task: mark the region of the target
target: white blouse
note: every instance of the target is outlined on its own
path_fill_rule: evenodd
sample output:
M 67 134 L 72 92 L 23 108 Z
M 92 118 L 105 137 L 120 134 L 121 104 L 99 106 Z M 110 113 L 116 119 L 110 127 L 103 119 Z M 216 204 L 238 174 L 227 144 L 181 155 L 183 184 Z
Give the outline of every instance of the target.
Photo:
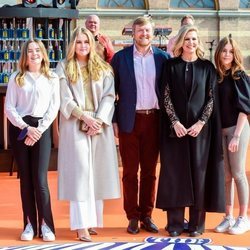
M 22 119 L 24 116 L 41 117 L 39 121 L 38 126 L 39 131 L 44 132 L 51 124 L 56 117 L 57 116 L 60 104 L 59 79 L 57 75 L 52 72 L 51 75 L 52 77 L 49 79 L 43 75 L 41 75 L 36 79 L 33 78 L 30 72 L 27 71 L 24 80 L 25 84 L 21 87 L 18 86 L 15 79 L 18 72 L 13 73 L 10 78 L 8 85 L 6 94 L 5 107 L 5 111 L 6 115 L 9 120 L 13 125 L 22 129 L 28 125 Z

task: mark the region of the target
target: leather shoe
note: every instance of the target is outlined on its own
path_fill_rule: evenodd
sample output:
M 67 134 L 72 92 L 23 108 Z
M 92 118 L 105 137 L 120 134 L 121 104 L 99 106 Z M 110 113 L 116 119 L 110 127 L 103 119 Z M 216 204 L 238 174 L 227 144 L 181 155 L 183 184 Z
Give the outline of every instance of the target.
M 182 233 L 180 233 L 176 231 L 173 231 L 169 232 L 170 237 L 176 237 L 180 235 Z
M 155 225 L 150 217 L 148 217 L 144 218 L 141 222 L 141 228 L 146 230 L 146 231 L 154 233 L 158 233 L 158 231 L 159 231 L 157 226 Z
M 188 230 L 188 220 L 186 219 L 184 219 L 184 223 L 183 232 L 188 232 L 189 228 Z M 168 225 L 166 225 L 164 229 L 166 230 L 164 231 L 168 231 Z
M 201 233 L 203 232 L 196 231 L 192 231 L 194 232 L 189 232 L 189 236 L 192 237 L 197 237 L 203 234 Z
M 136 219 L 130 219 L 129 222 L 129 224 L 127 228 L 127 232 L 131 234 L 135 234 L 139 233 L 138 220 Z

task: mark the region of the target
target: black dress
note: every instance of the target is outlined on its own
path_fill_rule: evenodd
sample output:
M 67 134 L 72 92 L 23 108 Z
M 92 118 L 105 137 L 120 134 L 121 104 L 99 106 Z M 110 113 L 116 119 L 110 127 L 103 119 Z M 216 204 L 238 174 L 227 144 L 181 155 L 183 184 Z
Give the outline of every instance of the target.
M 224 212 L 225 207 L 224 198 L 224 173 L 221 140 L 221 130 L 218 109 L 216 87 L 216 71 L 211 61 L 198 59 L 190 64 L 187 72 L 187 63 L 179 57 L 168 60 L 165 65 L 162 79 L 164 87 L 164 94 L 161 104 L 162 113 L 161 126 L 161 141 L 160 152 L 161 166 L 157 196 L 156 207 L 165 210 L 183 207 L 193 207 L 198 210 L 216 212 Z M 188 135 L 181 138 L 173 136 L 171 127 L 175 120 L 179 120 L 187 129 L 199 120 L 202 120 L 206 122 L 198 136 L 194 138 Z

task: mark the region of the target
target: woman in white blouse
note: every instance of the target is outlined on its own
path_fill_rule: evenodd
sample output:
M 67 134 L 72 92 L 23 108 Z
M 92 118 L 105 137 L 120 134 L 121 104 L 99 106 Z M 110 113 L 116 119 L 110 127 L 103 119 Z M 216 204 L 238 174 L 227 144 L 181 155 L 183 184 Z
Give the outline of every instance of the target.
M 9 137 L 13 152 L 20 174 L 20 185 L 23 214 L 24 230 L 21 235 L 21 240 L 32 240 L 39 232 L 39 237 L 42 237 L 44 241 L 51 241 L 55 240 L 55 232 L 50 200 L 50 195 L 47 180 L 47 174 L 49 163 L 51 147 L 51 143 L 50 126 L 57 115 L 60 103 L 59 86 L 59 81 L 58 76 L 49 69 L 49 61 L 46 50 L 42 42 L 34 39 L 35 40 L 29 40 L 23 44 L 19 64 L 19 70 L 13 73 L 9 81 L 6 95 L 5 112 L 10 122 L 9 133 Z

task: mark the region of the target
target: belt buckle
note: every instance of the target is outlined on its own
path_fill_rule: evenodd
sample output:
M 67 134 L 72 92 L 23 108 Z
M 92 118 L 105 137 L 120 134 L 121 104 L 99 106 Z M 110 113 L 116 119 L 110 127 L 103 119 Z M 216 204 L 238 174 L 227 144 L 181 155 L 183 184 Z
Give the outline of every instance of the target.
M 146 115 L 150 114 L 150 110 L 146 110 Z

